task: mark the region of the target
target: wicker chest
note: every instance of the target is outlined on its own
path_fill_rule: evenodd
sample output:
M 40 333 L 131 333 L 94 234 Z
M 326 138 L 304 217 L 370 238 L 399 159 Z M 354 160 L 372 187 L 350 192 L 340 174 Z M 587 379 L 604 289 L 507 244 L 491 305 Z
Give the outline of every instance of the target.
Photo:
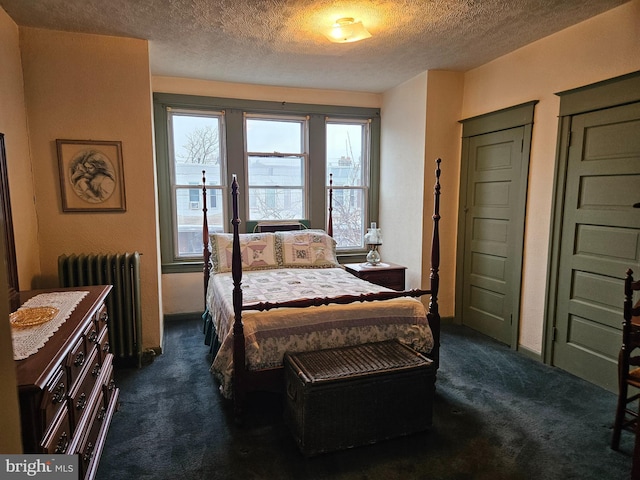
M 285 409 L 285 420 L 291 430 L 302 453 L 308 456 L 363 445 L 428 429 L 432 421 L 432 406 L 435 387 L 435 370 L 432 361 L 395 340 L 361 345 L 285 355 L 286 404 Z

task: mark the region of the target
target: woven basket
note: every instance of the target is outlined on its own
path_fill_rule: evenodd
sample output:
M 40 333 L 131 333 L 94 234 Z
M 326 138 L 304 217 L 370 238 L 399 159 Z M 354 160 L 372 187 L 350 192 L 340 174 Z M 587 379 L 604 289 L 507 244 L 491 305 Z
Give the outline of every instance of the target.
M 309 456 L 321 453 L 363 445 L 428 429 L 431 425 L 435 375 L 432 361 L 396 341 L 387 341 L 354 346 L 285 355 L 286 403 L 285 418 L 302 453 Z

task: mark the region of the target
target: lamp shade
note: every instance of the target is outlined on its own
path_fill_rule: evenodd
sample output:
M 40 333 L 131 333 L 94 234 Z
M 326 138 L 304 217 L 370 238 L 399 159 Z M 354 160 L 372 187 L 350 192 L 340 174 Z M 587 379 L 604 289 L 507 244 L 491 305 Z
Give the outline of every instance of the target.
M 364 236 L 364 240 L 365 244 L 370 245 L 382 245 L 382 238 L 381 229 L 377 228 L 376 222 L 372 222 L 370 227 L 367 232 Z
M 332 27 L 329 28 L 324 34 L 331 42 L 338 43 L 346 43 L 359 41 L 371 37 L 371 35 L 364 26 L 361 21 L 355 21 L 354 18 L 348 17 L 337 19 Z

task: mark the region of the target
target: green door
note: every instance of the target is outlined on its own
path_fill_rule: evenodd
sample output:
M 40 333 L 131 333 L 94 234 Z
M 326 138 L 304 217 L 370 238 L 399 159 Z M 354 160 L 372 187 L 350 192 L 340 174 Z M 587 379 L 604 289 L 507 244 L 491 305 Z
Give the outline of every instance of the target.
M 557 293 L 553 339 L 553 364 L 578 376 L 613 391 L 617 390 L 617 357 L 621 342 L 621 329 L 624 273 L 629 267 L 640 273 L 640 210 L 631 207 L 640 200 L 640 104 L 636 103 L 573 116 L 571 123 L 558 270 Z
M 528 156 L 523 153 L 526 126 L 469 137 L 463 158 L 466 169 L 466 193 L 464 197 L 464 259 L 462 287 L 462 323 L 509 345 L 514 345 L 520 292 L 524 218 L 527 186 L 526 181 Z

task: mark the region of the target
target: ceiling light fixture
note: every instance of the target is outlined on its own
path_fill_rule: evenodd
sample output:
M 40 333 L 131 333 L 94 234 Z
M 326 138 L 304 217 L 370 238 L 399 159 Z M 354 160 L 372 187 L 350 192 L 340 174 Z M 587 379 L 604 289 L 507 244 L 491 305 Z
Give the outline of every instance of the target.
M 371 37 L 371 35 L 364 26 L 361 21 L 355 21 L 354 18 L 349 17 L 339 18 L 329 30 L 324 34 L 331 42 L 338 43 L 346 43 L 359 41 Z

